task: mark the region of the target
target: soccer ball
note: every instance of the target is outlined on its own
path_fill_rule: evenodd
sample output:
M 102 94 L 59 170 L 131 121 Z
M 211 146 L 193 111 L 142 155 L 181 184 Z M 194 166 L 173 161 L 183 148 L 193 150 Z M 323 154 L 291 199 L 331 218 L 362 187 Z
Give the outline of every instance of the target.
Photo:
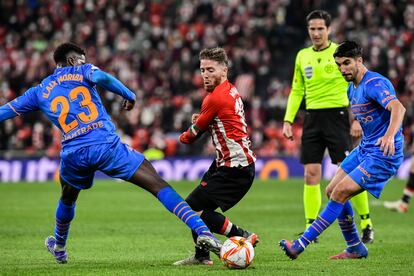
M 239 236 L 231 237 L 224 242 L 220 252 L 220 257 L 226 267 L 230 268 L 243 269 L 248 267 L 252 262 L 254 258 L 254 249 L 251 243 L 244 238 Z

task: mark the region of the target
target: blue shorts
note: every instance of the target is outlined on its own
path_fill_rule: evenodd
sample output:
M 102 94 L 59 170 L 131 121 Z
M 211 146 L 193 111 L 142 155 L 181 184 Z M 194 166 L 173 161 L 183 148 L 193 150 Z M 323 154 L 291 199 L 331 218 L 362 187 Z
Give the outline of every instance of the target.
M 358 146 L 347 156 L 340 166 L 352 179 L 364 189 L 378 199 L 384 187 L 391 177 L 395 175 L 397 171 L 404 159 L 402 147 L 396 147 L 396 151 L 394 156 L 383 156 L 381 151 L 377 150 L 378 151 L 368 152 Z
M 125 180 L 129 180 L 142 163 L 144 160 L 144 156 L 120 141 L 120 139 L 117 139 L 112 143 L 101 144 L 88 146 L 69 151 L 63 151 L 61 154 L 60 171 L 60 175 L 65 182 L 79 189 L 87 189 L 92 188 L 95 171 L 99 170 L 111 177 L 118 178 Z

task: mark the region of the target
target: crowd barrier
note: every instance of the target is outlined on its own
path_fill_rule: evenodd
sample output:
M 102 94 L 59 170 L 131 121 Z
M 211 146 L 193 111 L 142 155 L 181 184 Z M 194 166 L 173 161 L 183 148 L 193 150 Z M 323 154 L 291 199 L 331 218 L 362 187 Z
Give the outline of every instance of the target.
M 31 182 L 41 182 L 56 179 L 57 174 L 59 167 L 59 159 L 44 158 L 35 159 L 6 159 L 0 160 L 0 179 L 1 183 L 16 182 L 24 181 Z M 213 158 L 197 157 L 189 157 L 187 158 L 181 157 L 179 158 L 170 158 L 154 161 L 152 163 L 158 172 L 164 179 L 176 181 L 183 180 L 195 180 L 199 179 L 212 163 Z M 258 158 L 256 162 L 256 178 L 261 180 L 272 179 L 285 180 L 291 177 L 303 177 L 303 167 L 298 158 L 292 157 L 278 157 L 276 158 Z M 323 162 L 323 179 L 332 179 L 337 167 L 331 163 L 329 158 L 325 158 Z M 398 172 L 396 177 L 402 179 L 406 179 L 409 173 L 410 159 L 406 158 Z M 96 172 L 96 179 L 100 179 L 109 178 L 104 173 Z

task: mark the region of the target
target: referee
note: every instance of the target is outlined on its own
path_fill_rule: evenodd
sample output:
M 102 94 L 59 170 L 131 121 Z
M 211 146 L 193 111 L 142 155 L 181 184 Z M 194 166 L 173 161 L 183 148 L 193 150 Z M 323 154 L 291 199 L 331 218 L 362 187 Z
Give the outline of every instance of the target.
M 314 10 L 306 17 L 308 33 L 313 45 L 298 52 L 296 59 L 291 91 L 288 100 L 286 112 L 284 119 L 283 134 L 288 139 L 293 140 L 292 125 L 303 98 L 305 97 L 306 111 L 303 129 L 301 153 L 301 161 L 304 165 L 304 191 L 303 196 L 306 224 L 306 228 L 317 218 L 321 205 L 321 192 L 320 188 L 321 174 L 321 165 L 325 150 L 327 147 L 333 164 L 338 164 L 343 161 L 347 153 L 351 148 L 351 136 L 355 139 L 359 138 L 363 132 L 357 120 L 352 120 L 351 126 L 348 111 L 349 101 L 347 95 L 348 84 L 343 78 L 334 61 L 333 54 L 338 45 L 329 40 L 331 17 L 326 11 Z M 365 243 L 373 243 L 374 235 L 371 220 L 369 216 L 369 210 L 367 193 L 363 192 L 351 201 L 361 218 L 362 240 Z

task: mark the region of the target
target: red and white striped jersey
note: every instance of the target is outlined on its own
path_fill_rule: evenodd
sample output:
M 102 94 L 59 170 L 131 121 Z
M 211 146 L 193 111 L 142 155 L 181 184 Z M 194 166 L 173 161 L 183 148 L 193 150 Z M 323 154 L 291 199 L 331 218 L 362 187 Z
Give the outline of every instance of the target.
M 201 109 L 200 115 L 195 124 L 202 131 L 208 130 L 211 134 L 213 143 L 216 149 L 216 160 L 217 166 L 240 167 L 244 167 L 256 161 L 256 157 L 251 148 L 251 143 L 247 133 L 247 126 L 245 118 L 244 108 L 242 100 L 236 88 L 227 80 L 219 85 L 210 93 L 204 98 Z

